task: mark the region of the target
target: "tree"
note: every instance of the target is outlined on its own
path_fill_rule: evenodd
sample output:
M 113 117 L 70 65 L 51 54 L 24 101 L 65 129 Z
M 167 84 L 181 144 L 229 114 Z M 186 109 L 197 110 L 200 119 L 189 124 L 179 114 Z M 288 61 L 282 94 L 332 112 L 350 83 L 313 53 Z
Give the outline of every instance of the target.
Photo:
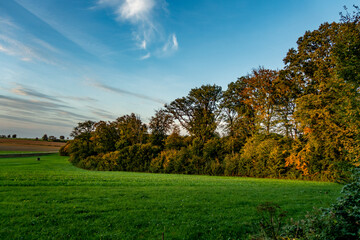
M 130 115 L 125 115 L 121 117 L 120 117 L 114 122 L 119 138 L 116 144 L 116 149 L 120 149 L 124 147 L 133 145 L 138 143 L 140 144 L 145 143 L 147 136 L 147 128 L 145 124 L 143 124 L 139 116 L 137 116 L 133 113 Z
M 286 65 L 285 70 L 292 74 L 299 87 L 300 95 L 295 102 L 296 106 L 294 113 L 295 120 L 299 123 L 299 128 L 304 136 L 305 142 L 302 149 L 293 161 L 300 161 L 302 166 L 306 165 L 308 174 L 317 174 L 321 172 L 327 173 L 331 179 L 341 172 L 342 163 L 354 163 L 359 160 L 359 145 L 360 108 L 359 104 L 360 94 L 359 90 L 360 76 L 359 71 L 352 68 L 360 65 L 359 49 L 360 45 L 360 28 L 358 20 L 352 21 L 337 23 L 324 23 L 317 30 L 306 32 L 304 36 L 299 38 L 297 49 L 290 49 L 284 61 Z
M 14 134 L 13 133 L 12 138 L 16 138 L 17 136 L 18 135 Z
M 199 88 L 194 88 L 189 92 L 188 96 L 176 99 L 169 104 L 165 105 L 166 110 L 178 121 L 183 128 L 187 130 L 189 134 L 200 139 L 204 143 L 214 135 L 217 128 L 220 112 L 219 104 L 222 97 L 222 91 L 220 86 L 214 85 L 204 85 Z
M 71 133 L 70 136 L 78 139 L 82 139 L 88 141 L 89 141 L 91 137 L 91 133 L 95 130 L 95 122 L 94 122 L 90 120 L 87 121 L 78 123 L 78 126 L 75 127 Z
M 229 136 L 235 138 L 239 138 L 243 140 L 252 135 L 256 132 L 255 113 L 254 108 L 246 102 L 249 97 L 248 95 L 244 94 L 245 89 L 247 85 L 243 78 L 239 78 L 236 82 L 231 82 L 228 86 L 227 90 L 223 92 L 223 97 L 221 107 L 223 110 L 223 118 L 226 124 L 225 128 Z
M 225 118 L 228 123 L 228 126 L 231 134 L 235 134 L 234 130 L 239 128 L 239 124 L 248 136 L 254 134 L 258 129 L 263 128 L 266 134 L 269 134 L 272 129 L 276 126 L 276 119 L 277 93 L 278 72 L 261 67 L 257 69 L 253 69 L 252 73 L 240 78 L 234 83 L 229 84 L 228 89 L 224 94 L 223 108 L 225 108 L 226 116 Z M 243 127 L 247 126 L 247 128 L 243 128 Z
M 73 147 L 72 151 L 77 153 L 79 154 L 75 156 L 87 157 L 93 154 L 92 138 L 92 134 L 95 129 L 95 122 L 90 120 L 87 121 L 78 123 L 78 124 L 73 130 L 70 134 L 70 136 L 74 137 L 74 141 L 72 145 Z
M 163 146 L 166 136 L 170 130 L 173 123 L 173 117 L 164 110 L 162 109 L 155 112 L 155 116 L 151 117 L 150 124 L 149 122 L 149 127 L 151 130 L 151 136 L 153 144 L 156 145 Z
M 62 134 L 59 138 L 60 140 L 64 140 L 65 138 Z
M 42 138 L 43 141 L 48 141 L 48 137 L 47 134 L 44 134 Z
M 106 153 L 111 152 L 116 150 L 116 143 L 119 139 L 119 135 L 117 130 L 116 127 L 116 123 L 114 122 L 109 122 L 101 121 L 95 124 L 95 130 L 92 135 L 93 135 L 93 139 L 95 143 L 95 151 L 98 153 Z

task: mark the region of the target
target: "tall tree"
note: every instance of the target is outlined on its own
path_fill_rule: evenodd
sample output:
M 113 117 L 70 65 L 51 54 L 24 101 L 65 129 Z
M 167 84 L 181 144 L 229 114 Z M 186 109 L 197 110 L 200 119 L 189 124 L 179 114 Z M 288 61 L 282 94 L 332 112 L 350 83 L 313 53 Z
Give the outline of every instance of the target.
M 317 30 L 306 32 L 304 36 L 298 39 L 298 49 L 290 49 L 284 61 L 286 65 L 285 70 L 291 72 L 299 86 L 301 96 L 296 101 L 295 118 L 300 124 L 300 129 L 304 135 L 306 142 L 297 159 L 302 162 L 301 166 L 307 165 L 309 174 L 316 174 L 320 172 L 334 172 L 342 161 L 353 163 L 359 159 L 358 151 L 359 147 L 359 115 L 360 111 L 359 104 L 359 83 L 360 75 L 358 70 L 354 70 L 353 66 L 359 66 L 360 27 L 357 18 L 341 23 L 324 23 Z
M 116 143 L 119 139 L 119 133 L 116 128 L 116 123 L 114 122 L 110 122 L 100 121 L 95 124 L 95 130 L 93 133 L 93 137 L 95 144 L 94 148 L 97 153 L 106 153 L 111 152 L 116 150 Z
M 220 112 L 219 106 L 222 95 L 222 90 L 220 86 L 214 85 L 204 85 L 199 88 L 194 88 L 189 92 L 188 96 L 176 99 L 169 104 L 165 105 L 166 110 L 171 113 L 174 119 L 178 120 L 182 127 L 187 130 L 189 134 L 200 139 L 204 143 L 214 135 L 217 128 Z
M 155 116 L 151 117 L 149 125 L 149 127 L 151 130 L 151 136 L 153 144 L 157 145 L 162 146 L 164 145 L 164 141 L 166 137 L 166 136 L 170 130 L 173 123 L 173 117 L 163 109 L 155 111 Z
M 147 135 L 147 128 L 145 124 L 143 124 L 139 116 L 137 116 L 133 113 L 130 115 L 125 115 L 117 119 L 114 124 L 115 124 L 118 133 L 119 139 L 116 144 L 117 149 L 133 145 L 139 143 L 144 143 L 146 139 Z
M 224 94 L 224 100 L 222 105 L 226 113 L 226 119 L 232 135 L 240 122 L 244 127 L 247 125 L 246 133 L 254 134 L 258 129 L 263 128 L 266 134 L 269 134 L 271 130 L 276 124 L 276 106 L 277 92 L 276 85 L 278 78 L 278 72 L 261 67 L 253 70 L 252 73 L 240 78 L 234 83 L 229 84 L 228 89 Z
M 78 124 L 73 130 L 70 135 L 71 137 L 88 140 L 91 138 L 91 134 L 95 129 L 95 122 L 90 120 L 87 121 L 78 123 Z

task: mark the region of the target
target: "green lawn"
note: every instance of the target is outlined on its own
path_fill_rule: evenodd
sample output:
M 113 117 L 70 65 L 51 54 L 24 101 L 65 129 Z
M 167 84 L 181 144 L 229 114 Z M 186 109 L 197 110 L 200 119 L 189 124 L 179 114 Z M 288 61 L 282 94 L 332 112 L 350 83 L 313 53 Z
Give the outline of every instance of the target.
M 69 164 L 66 157 L 60 157 L 56 154 L 41 157 L 41 161 L 36 161 L 36 157 L 0 159 L 0 239 L 161 239 L 163 231 L 166 239 L 245 239 L 249 232 L 254 231 L 253 225 L 258 217 L 255 206 L 268 200 L 277 203 L 288 212 L 288 216 L 295 218 L 303 217 L 305 213 L 315 207 L 327 206 L 336 199 L 342 186 L 337 184 L 316 182 L 224 177 L 177 175 L 119 172 L 96 172 L 79 169 Z

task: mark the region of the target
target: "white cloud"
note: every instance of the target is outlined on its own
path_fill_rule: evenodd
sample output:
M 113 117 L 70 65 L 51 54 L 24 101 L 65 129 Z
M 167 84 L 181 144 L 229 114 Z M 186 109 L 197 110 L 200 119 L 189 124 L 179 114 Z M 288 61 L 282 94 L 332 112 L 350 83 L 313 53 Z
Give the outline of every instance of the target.
M 173 53 L 178 47 L 178 42 L 175 34 L 172 34 L 170 40 L 164 40 L 165 33 L 163 33 L 162 27 L 155 17 L 155 11 L 161 10 L 165 10 L 165 0 L 98 0 L 95 8 L 112 8 L 115 15 L 115 19 L 119 22 L 128 21 L 134 26 L 133 33 L 134 39 L 139 49 L 150 51 L 149 48 L 152 43 L 157 46 L 162 45 L 167 41 L 162 49 L 155 49 L 155 52 L 166 52 L 170 49 Z M 140 58 L 143 59 L 150 57 L 150 52 Z
M 150 52 L 149 54 L 148 52 L 147 54 L 141 57 L 140 60 L 144 60 L 150 58 L 151 56 Z
M 113 8 L 116 15 L 117 21 L 128 20 L 134 23 L 141 22 L 147 22 L 151 21 L 151 17 L 152 11 L 155 5 L 155 0 L 98 0 L 97 5 L 99 7 L 109 7 Z
M 156 23 L 153 18 L 153 13 L 155 5 L 155 0 L 100 0 L 96 3 L 98 7 L 108 7 L 112 8 L 114 13 L 116 16 L 116 20 L 120 22 L 127 21 L 133 24 L 135 28 L 133 32 L 134 38 L 137 42 L 137 46 L 141 49 L 146 49 L 147 43 L 151 41 L 157 31 Z
M 149 22 L 150 20 L 149 18 L 152 10 L 155 4 L 153 0 L 126 0 L 117 8 L 119 9 L 115 12 L 118 14 L 118 18 L 123 19 L 129 20 L 133 22 L 138 22 L 140 21 L 145 22 Z
M 140 47 L 143 49 L 146 49 L 147 44 L 146 46 L 146 40 L 143 40 Z
M 29 61 L 36 58 L 39 58 L 35 52 L 29 47 L 16 40 L 0 34 L 0 42 L 4 45 L 0 45 L 0 51 L 12 56 L 19 56 L 21 60 L 22 59 L 26 59 L 26 61 Z
M 163 54 L 169 54 L 174 52 L 178 50 L 178 43 L 177 38 L 175 34 L 171 34 L 168 39 L 168 40 L 163 47 Z

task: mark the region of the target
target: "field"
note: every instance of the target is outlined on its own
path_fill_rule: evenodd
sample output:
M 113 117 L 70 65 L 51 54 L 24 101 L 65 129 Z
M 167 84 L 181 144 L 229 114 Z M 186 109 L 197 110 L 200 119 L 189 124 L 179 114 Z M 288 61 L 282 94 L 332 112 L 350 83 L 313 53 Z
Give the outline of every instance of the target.
M 287 215 L 296 219 L 302 217 L 314 207 L 326 207 L 336 199 L 342 186 L 338 184 L 315 182 L 225 177 L 175 175 L 122 172 L 96 172 L 79 169 L 68 163 L 67 158 L 54 154 L 42 157 L 38 162 L 35 157 L 13 158 L 4 158 L 0 160 L 0 239 L 161 239 L 164 232 L 164 239 L 246 239 L 248 233 L 255 231 L 254 227 L 258 217 L 255 206 L 266 201 L 275 202 L 288 212 Z
M 14 152 L 43 152 L 58 151 L 60 147 L 61 147 L 66 144 L 63 142 L 51 142 L 38 140 L 26 139 L 12 139 L 6 138 L 4 139 L 0 138 L 0 153 L 9 152 L 13 153 Z

